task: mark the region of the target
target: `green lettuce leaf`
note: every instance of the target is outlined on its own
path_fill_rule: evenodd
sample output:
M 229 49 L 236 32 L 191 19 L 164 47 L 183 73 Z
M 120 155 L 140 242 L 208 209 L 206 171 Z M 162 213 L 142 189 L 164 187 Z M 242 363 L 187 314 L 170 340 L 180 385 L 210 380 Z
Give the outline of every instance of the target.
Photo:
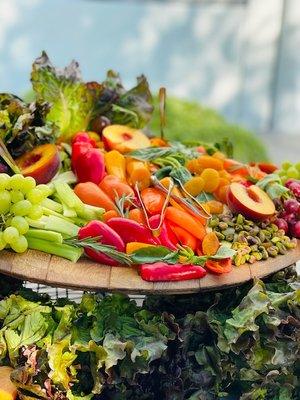
M 78 63 L 74 61 L 68 66 L 62 70 L 58 70 L 53 65 L 44 51 L 41 56 L 34 61 L 31 76 L 32 85 L 38 102 L 49 102 L 51 105 L 50 111 L 47 115 L 47 121 L 54 123 L 59 129 L 59 141 L 68 141 L 77 131 L 86 130 L 91 119 L 94 107 L 94 98 L 93 93 L 81 79 Z
M 76 359 L 77 355 L 69 351 L 70 341 L 71 337 L 69 336 L 59 342 L 52 345 L 47 349 L 49 360 L 49 366 L 51 370 L 49 374 L 49 378 L 53 381 L 54 384 L 60 385 L 68 391 L 70 383 L 74 381 L 76 377 L 76 369 L 72 365 Z

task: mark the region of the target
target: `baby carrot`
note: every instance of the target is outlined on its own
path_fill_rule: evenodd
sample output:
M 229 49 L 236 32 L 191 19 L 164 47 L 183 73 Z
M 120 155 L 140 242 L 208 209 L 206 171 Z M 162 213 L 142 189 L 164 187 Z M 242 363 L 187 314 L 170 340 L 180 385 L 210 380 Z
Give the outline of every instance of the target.
M 187 246 L 193 250 L 194 251 L 196 250 L 198 242 L 196 237 L 194 236 L 189 232 L 181 227 L 175 224 L 172 224 L 170 225 L 172 230 L 176 236 L 178 240 L 183 246 Z
M 91 182 L 83 182 L 85 183 L 80 183 L 75 186 L 74 191 L 77 196 L 81 199 L 83 203 L 104 208 L 106 211 L 111 210 L 116 210 L 115 205 L 112 200 L 108 197 L 106 193 L 101 190 L 97 185 Z
M 115 210 L 108 210 L 110 211 L 106 211 L 103 215 L 103 221 L 106 222 L 112 218 L 118 217 L 120 216 L 118 212 Z
M 117 177 L 113 175 L 106 175 L 102 180 L 99 185 L 100 188 L 114 201 L 118 195 L 120 197 L 124 195 L 126 196 L 130 196 L 134 197 L 134 193 L 132 188 L 127 184 L 123 182 Z
M 128 214 L 128 218 L 137 222 L 141 224 L 145 225 L 145 222 L 146 223 L 144 214 L 142 210 L 137 208 L 134 208 L 130 210 Z
M 188 213 L 184 211 L 178 209 L 174 207 L 167 207 L 165 217 L 169 220 L 178 225 L 192 234 L 197 238 L 201 240 L 203 239 L 206 233 L 205 229 L 201 222 L 199 221 Z

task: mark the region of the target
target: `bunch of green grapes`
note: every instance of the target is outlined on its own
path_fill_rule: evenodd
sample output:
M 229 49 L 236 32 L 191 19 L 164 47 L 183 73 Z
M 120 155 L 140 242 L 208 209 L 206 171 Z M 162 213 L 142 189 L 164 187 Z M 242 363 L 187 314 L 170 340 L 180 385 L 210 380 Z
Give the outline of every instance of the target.
M 0 250 L 10 247 L 16 252 L 21 253 L 26 251 L 28 244 L 25 235 L 29 229 L 28 218 L 35 220 L 40 219 L 43 214 L 43 209 L 41 205 L 42 201 L 50 194 L 50 188 L 46 185 L 37 185 L 33 177 L 25 177 L 21 174 L 17 174 L 10 176 L 4 173 L 0 173 L 0 213 L 1 217 L 0 222 Z
M 294 179 L 299 180 L 300 178 L 300 162 L 294 164 L 290 163 L 292 162 L 287 161 L 283 162 L 281 168 L 278 173 L 279 173 L 280 176 L 283 183 L 284 184 L 289 179 Z

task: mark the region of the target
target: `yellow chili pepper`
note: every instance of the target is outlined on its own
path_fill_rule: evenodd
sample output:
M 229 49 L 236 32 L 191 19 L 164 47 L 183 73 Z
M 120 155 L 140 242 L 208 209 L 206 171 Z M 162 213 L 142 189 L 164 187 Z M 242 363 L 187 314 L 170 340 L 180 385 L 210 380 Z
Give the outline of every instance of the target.
M 105 164 L 107 172 L 109 175 L 113 175 L 117 177 L 124 182 L 126 182 L 126 161 L 124 155 L 120 153 L 120 152 L 116 150 L 112 150 L 112 151 L 107 152 L 104 154 L 105 160 Z
M 144 162 L 131 159 L 128 159 L 126 167 L 127 167 L 127 172 L 129 176 L 129 179 L 130 183 L 134 188 L 137 183 L 139 188 L 141 190 L 142 190 L 150 186 L 151 182 L 151 173 L 147 163 Z

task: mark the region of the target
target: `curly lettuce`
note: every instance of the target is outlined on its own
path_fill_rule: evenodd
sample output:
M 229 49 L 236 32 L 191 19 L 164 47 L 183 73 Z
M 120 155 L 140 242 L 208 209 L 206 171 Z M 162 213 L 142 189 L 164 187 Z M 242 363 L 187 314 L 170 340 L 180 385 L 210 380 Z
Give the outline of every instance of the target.
M 50 103 L 50 110 L 46 117 L 48 121 L 54 123 L 59 129 L 59 141 L 68 141 L 76 132 L 87 129 L 94 109 L 94 101 L 93 92 L 89 89 L 87 84 L 82 81 L 78 63 L 73 60 L 70 65 L 61 70 L 54 67 L 44 51 L 41 56 L 35 60 L 32 67 L 31 78 L 32 85 L 38 102 L 46 102 Z

